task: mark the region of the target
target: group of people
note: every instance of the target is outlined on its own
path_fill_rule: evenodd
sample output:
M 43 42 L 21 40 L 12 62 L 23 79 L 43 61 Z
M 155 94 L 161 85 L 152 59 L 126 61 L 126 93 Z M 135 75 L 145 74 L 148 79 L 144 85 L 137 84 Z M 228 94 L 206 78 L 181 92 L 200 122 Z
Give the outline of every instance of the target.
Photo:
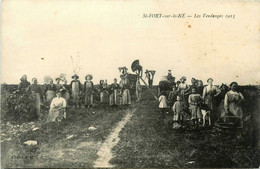
M 63 80 L 60 78 L 56 78 L 56 85 L 51 78 L 43 87 L 39 85 L 36 78 L 32 78 L 32 84 L 28 83 L 26 74 L 22 77 L 18 87 L 18 91 L 28 92 L 35 101 L 36 108 L 38 117 L 41 117 L 41 105 L 44 100 L 50 108 L 47 121 L 59 121 L 64 118 L 66 118 L 66 108 L 69 102 L 74 108 L 82 107 L 89 109 L 94 105 L 94 94 L 98 94 L 100 99 L 99 100 L 101 104 L 106 104 L 110 106 L 131 105 L 132 103 L 130 91 L 131 86 L 129 80 L 127 72 L 120 75 L 121 80 L 118 84 L 116 77 L 112 84 L 108 85 L 107 80 L 100 80 L 99 86 L 92 83 L 93 76 L 89 74 L 84 77 L 86 81 L 82 85 L 77 74 L 73 75 L 71 83 L 69 85 L 59 83 Z M 187 119 L 191 120 L 193 128 L 201 124 L 206 125 L 206 117 L 208 117 L 208 124 L 211 125 L 211 118 L 216 112 L 217 105 L 216 104 L 215 99 L 221 92 L 220 88 L 212 84 L 214 79 L 210 78 L 207 81 L 208 85 L 204 86 L 202 81 L 194 78 L 191 79 L 191 86 L 186 83 L 186 77 L 184 76 L 176 83 L 169 70 L 167 79 L 172 84 L 171 91 L 163 90 L 159 88 L 160 93 L 159 102 L 159 106 L 163 119 L 169 111 L 174 113 L 172 118 L 174 122 L 173 127 L 176 128 L 183 126 L 183 120 Z M 243 95 L 237 90 L 238 86 L 237 82 L 233 82 L 229 85 L 231 90 L 226 93 L 223 102 L 225 111 L 222 116 L 228 115 L 230 114 L 236 116 L 241 119 L 243 115 L 241 105 L 241 103 L 244 99 Z M 137 76 L 135 87 L 137 101 L 141 100 L 141 86 L 139 76 Z
M 207 121 L 208 125 L 212 125 L 212 118 L 210 117 L 215 117 L 217 106 L 216 102 L 216 98 L 221 92 L 220 88 L 212 84 L 214 79 L 210 78 L 207 81 L 208 85 L 204 86 L 202 81 L 194 78 L 191 79 L 191 85 L 186 84 L 186 78 L 187 77 L 183 76 L 178 83 L 172 85 L 172 89 L 169 94 L 165 91 L 160 91 L 159 103 L 159 107 L 161 110 L 161 114 L 164 119 L 169 112 L 173 112 L 172 118 L 174 123 L 173 124 L 173 128 L 178 128 L 183 127 L 183 120 L 190 120 L 192 128 L 196 128 L 200 125 L 205 126 Z M 242 120 L 243 115 L 242 110 L 241 103 L 244 99 L 243 95 L 238 91 L 238 85 L 235 81 L 230 84 L 230 90 L 225 95 L 223 103 L 224 105 L 224 109 L 221 115 L 222 119 L 223 118 L 228 115 L 235 116 Z
M 23 92 L 28 92 L 33 100 L 35 100 L 37 116 L 42 117 L 41 110 L 41 104 L 44 100 L 50 107 L 50 109 L 47 121 L 59 121 L 64 118 L 66 118 L 66 113 L 65 111 L 69 101 L 74 108 L 83 107 L 88 109 L 92 107 L 94 103 L 93 95 L 96 91 L 99 95 L 101 105 L 102 104 L 106 104 L 110 106 L 131 105 L 130 85 L 126 74 L 120 76 L 121 78 L 120 83 L 118 83 L 116 77 L 111 85 L 107 85 L 107 80 L 100 80 L 99 85 L 95 87 L 92 81 L 93 76 L 89 74 L 85 76 L 85 81 L 83 85 L 79 80 L 79 76 L 76 74 L 72 76 L 72 80 L 69 85 L 61 84 L 61 79 L 56 77 L 56 84 L 54 84 L 53 80 L 49 79 L 47 83 L 42 87 L 38 83 L 37 79 L 35 78 L 32 79 L 32 85 L 27 80 L 27 75 L 22 76 L 21 81 L 18 87 L 18 91 Z M 140 83 L 140 82 L 136 84 L 138 89 L 140 88 Z M 82 95 L 84 98 L 84 103 L 82 103 Z M 140 91 L 138 90 L 137 92 L 139 96 Z M 140 100 L 140 97 L 136 98 Z

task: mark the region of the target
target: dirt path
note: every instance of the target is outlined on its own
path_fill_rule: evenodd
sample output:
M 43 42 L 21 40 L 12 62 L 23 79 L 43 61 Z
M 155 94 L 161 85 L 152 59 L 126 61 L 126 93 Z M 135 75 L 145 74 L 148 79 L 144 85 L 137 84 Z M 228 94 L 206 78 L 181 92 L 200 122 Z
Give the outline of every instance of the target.
M 31 125 L 28 131 L 25 131 L 18 136 L 7 141 L 1 142 L 1 153 L 5 155 L 0 158 L 5 163 L 2 163 L 2 168 L 18 168 L 16 167 L 32 168 L 36 166 L 43 168 L 51 167 L 60 168 L 68 167 L 87 168 L 93 168 L 93 162 L 99 157 L 97 153 L 102 144 L 113 130 L 114 127 L 121 123 L 122 119 L 128 117 L 129 109 L 125 107 L 116 108 L 104 107 L 97 107 L 93 110 L 77 109 L 69 109 L 67 113 L 67 119 L 59 123 L 45 123 L 41 126 L 40 126 L 38 130 L 32 131 Z M 27 146 L 23 143 L 28 140 L 33 140 L 37 141 L 37 145 L 33 146 Z M 6 135 L 12 133 L 8 130 Z
M 102 167 L 109 168 L 114 167 L 113 165 L 108 162 L 113 158 L 113 155 L 111 151 L 114 146 L 119 142 L 120 138 L 118 137 L 120 132 L 130 119 L 136 110 L 136 109 L 132 110 L 126 110 L 128 111 L 126 115 L 117 125 L 99 149 L 97 153 L 98 157 L 99 156 L 97 160 L 94 162 L 94 166 L 92 167 Z

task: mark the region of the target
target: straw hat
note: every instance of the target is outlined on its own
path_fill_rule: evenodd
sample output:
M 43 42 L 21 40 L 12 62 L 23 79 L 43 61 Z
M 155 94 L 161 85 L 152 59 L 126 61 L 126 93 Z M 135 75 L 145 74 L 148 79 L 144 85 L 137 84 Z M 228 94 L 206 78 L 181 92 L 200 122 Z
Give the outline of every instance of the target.
M 188 79 L 184 76 L 182 76 L 180 80 L 183 80 L 181 79 L 186 80 Z
M 75 73 L 72 77 L 72 78 L 76 77 L 78 80 L 79 76 L 76 74 Z
M 85 76 L 86 81 L 88 76 L 89 78 L 90 76 L 90 80 L 94 79 L 92 78 L 94 77 L 90 74 L 89 74 Z

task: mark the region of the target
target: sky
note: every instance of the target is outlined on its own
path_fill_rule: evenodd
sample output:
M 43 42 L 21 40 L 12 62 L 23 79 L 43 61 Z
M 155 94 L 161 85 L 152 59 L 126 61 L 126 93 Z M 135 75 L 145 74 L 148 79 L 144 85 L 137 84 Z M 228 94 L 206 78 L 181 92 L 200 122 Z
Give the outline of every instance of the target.
M 98 83 L 100 79 L 107 79 L 110 84 L 115 77 L 119 77 L 118 67 L 126 66 L 131 74 L 131 63 L 138 58 L 144 70 L 149 69 L 156 70 L 154 84 L 158 84 L 162 77 L 167 74 L 169 68 L 177 80 L 182 76 L 186 76 L 189 84 L 192 77 L 205 81 L 210 77 L 214 79 L 215 84 L 228 83 L 235 81 L 242 85 L 253 84 L 260 84 L 260 22 L 259 18 L 260 14 L 259 1 L 238 2 L 232 1 L 227 2 L 219 1 L 200 1 L 194 2 L 184 1 L 152 0 L 136 1 L 126 0 L 110 1 L 106 0 L 94 1 L 90 0 L 86 1 L 58 0 L 54 1 L 48 0 L 3 0 L 1 6 L 1 83 L 15 84 L 19 83 L 21 76 L 26 74 L 29 81 L 34 77 L 38 78 L 39 83 L 43 83 L 44 76 L 58 77 L 60 73 L 65 73 L 69 82 L 74 72 L 74 68 L 71 55 L 74 59 L 74 63 L 78 60 L 80 69 L 78 74 L 82 83 L 86 74 L 92 74 L 94 83 Z M 235 15 L 235 19 L 197 18 L 143 18 L 143 13 L 148 14 L 153 13 L 171 14 L 186 13 L 186 15 L 203 14 L 225 14 Z

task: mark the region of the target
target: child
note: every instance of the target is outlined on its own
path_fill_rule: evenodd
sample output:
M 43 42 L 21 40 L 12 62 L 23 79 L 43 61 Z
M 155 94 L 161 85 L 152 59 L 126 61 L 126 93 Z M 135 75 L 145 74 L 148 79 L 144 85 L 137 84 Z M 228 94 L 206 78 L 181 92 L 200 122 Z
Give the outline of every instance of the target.
M 159 108 L 161 111 L 161 118 L 165 119 L 166 113 L 168 113 L 167 110 L 168 107 L 167 104 L 166 92 L 162 91 L 164 92 L 161 92 L 161 96 L 159 98 Z
M 191 112 L 191 118 L 193 127 L 198 127 L 198 122 L 201 121 L 202 117 L 202 115 L 201 111 L 200 106 L 199 106 L 202 100 L 202 97 L 197 92 L 196 88 L 194 88 L 196 87 L 192 88 L 191 92 L 192 92 L 189 96 L 188 100 Z
M 170 92 L 168 98 L 170 108 L 171 107 L 173 106 L 176 101 L 178 93 L 178 91 L 175 85 L 172 86 L 172 91 Z
M 183 123 L 183 117 L 185 105 L 183 101 L 181 101 L 181 98 L 178 94 L 177 99 L 177 100 L 174 104 L 172 108 L 174 114 L 173 117 L 173 128 L 176 129 L 182 127 Z M 177 123 L 180 122 L 180 124 Z

